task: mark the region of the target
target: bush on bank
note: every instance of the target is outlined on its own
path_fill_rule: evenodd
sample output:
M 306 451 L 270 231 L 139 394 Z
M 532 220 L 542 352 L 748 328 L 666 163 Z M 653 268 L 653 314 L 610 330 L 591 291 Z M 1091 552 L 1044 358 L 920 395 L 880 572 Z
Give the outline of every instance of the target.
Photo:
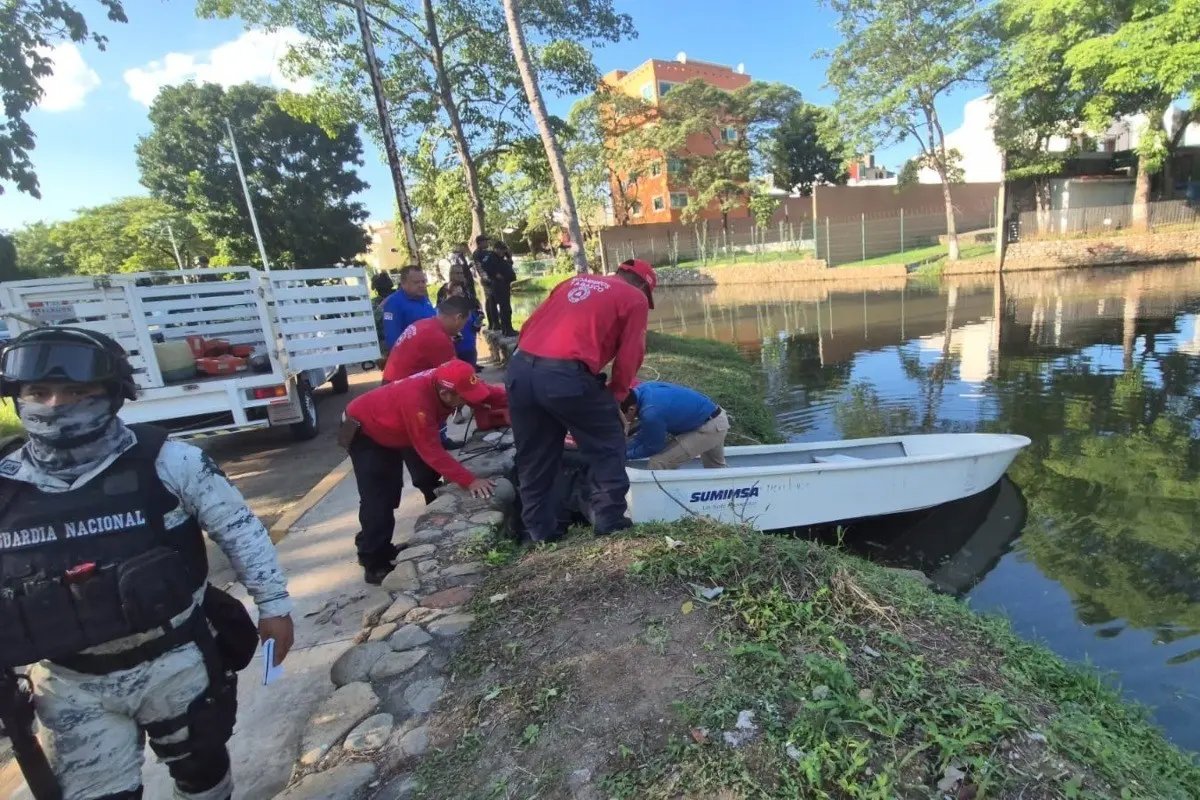
M 1002 619 L 977 615 L 958 600 L 937 594 L 915 580 L 826 545 L 694 519 L 637 526 L 629 535 L 598 540 L 584 531 L 556 545 L 522 550 L 505 538 L 473 543 L 478 555 L 496 567 L 473 603 L 477 621 L 455 663 L 454 691 L 432 728 L 437 749 L 418 769 L 418 798 L 565 797 L 603 799 L 748 798 L 1189 798 L 1200 797 L 1200 768 L 1100 677 L 1016 636 Z M 777 438 L 751 365 L 723 344 L 650 334 L 646 362 L 657 378 L 685 383 L 707 393 L 733 413 L 737 430 L 765 441 Z

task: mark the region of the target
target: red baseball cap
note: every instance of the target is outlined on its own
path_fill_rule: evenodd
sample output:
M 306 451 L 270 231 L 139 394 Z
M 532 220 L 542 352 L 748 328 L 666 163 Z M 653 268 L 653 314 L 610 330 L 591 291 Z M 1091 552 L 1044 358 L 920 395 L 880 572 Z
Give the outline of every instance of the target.
M 474 368 L 465 361 L 454 359 L 446 362 L 434 369 L 434 380 L 439 387 L 454 392 L 460 396 L 469 404 L 480 404 L 490 396 L 490 391 L 487 385 L 479 380 Z
M 643 260 L 638 259 L 634 259 L 623 263 L 618 266 L 618 271 L 628 271 L 639 276 L 646 284 L 645 292 L 651 309 L 655 308 L 653 296 L 653 292 L 657 285 L 657 276 L 655 271 L 649 263 Z

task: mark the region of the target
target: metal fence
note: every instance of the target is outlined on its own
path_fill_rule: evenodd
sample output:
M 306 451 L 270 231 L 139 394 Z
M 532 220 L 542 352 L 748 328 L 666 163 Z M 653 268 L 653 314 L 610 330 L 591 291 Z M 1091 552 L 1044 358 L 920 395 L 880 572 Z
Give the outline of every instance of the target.
M 638 243 L 630 241 L 616 243 L 605 248 L 606 263 L 611 266 L 631 258 L 642 258 L 657 266 L 693 267 L 803 259 L 823 259 L 831 267 L 866 261 L 896 263 L 910 263 L 935 258 L 946 234 L 946 214 L 942 209 L 924 209 L 916 213 L 904 211 L 839 220 L 824 218 L 730 232 L 724 231 L 719 220 L 701 221 L 683 230 L 645 239 Z M 973 212 L 956 211 L 955 220 L 961 246 L 967 247 L 992 241 L 995 224 L 994 211 L 980 210 Z
M 1010 240 L 1030 240 L 1092 236 L 1110 234 L 1115 235 L 1135 228 L 1138 220 L 1135 214 L 1135 206 L 1130 204 L 1066 209 L 1049 209 L 1019 213 L 1014 230 L 1010 224 Z M 1146 222 L 1149 230 L 1191 229 L 1200 227 L 1200 206 L 1185 200 L 1154 202 L 1147 204 Z

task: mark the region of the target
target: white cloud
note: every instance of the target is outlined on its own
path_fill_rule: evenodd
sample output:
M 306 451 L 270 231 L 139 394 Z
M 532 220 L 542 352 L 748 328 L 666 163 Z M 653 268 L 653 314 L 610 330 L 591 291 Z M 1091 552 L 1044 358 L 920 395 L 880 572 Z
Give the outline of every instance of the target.
M 312 81 L 308 79 L 294 80 L 283 74 L 280 63 L 290 46 L 304 41 L 304 36 L 293 28 L 269 32 L 257 30 L 245 32 L 236 39 L 206 51 L 191 53 L 172 52 L 143 66 L 128 70 L 123 74 L 132 98 L 146 106 L 151 104 L 161 88 L 193 80 L 199 83 L 215 83 L 226 87 L 247 82 L 264 82 L 275 87 L 300 92 L 312 91 Z
M 99 75 L 87 65 L 79 49 L 74 43 L 64 42 L 49 48 L 39 48 L 40 54 L 49 57 L 52 62 L 53 74 L 41 80 L 43 94 L 38 107 L 45 111 L 54 112 L 66 111 L 82 107 L 85 96 L 102 84 Z

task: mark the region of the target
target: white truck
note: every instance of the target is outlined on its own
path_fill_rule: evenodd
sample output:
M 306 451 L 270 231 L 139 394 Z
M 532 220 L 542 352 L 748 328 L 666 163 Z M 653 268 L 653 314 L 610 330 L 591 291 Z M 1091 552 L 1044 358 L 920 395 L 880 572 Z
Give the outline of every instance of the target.
M 126 403 L 119 415 L 128 423 L 154 423 L 167 427 L 175 438 L 194 438 L 288 424 L 296 440 L 312 439 L 318 432 L 318 414 L 312 391 L 328 381 L 336 394 L 348 391 L 347 365 L 379 360 L 380 353 L 367 279 L 362 267 L 263 271 L 243 267 L 88 276 L 7 282 L 0 286 L 0 317 L 6 320 L 12 336 L 41 325 L 70 325 L 95 330 L 115 338 L 129 353 L 140 391 L 137 400 Z M 179 378 L 160 364 L 165 346 L 196 336 L 252 347 L 254 354 L 245 370 L 219 377 L 191 373 Z

